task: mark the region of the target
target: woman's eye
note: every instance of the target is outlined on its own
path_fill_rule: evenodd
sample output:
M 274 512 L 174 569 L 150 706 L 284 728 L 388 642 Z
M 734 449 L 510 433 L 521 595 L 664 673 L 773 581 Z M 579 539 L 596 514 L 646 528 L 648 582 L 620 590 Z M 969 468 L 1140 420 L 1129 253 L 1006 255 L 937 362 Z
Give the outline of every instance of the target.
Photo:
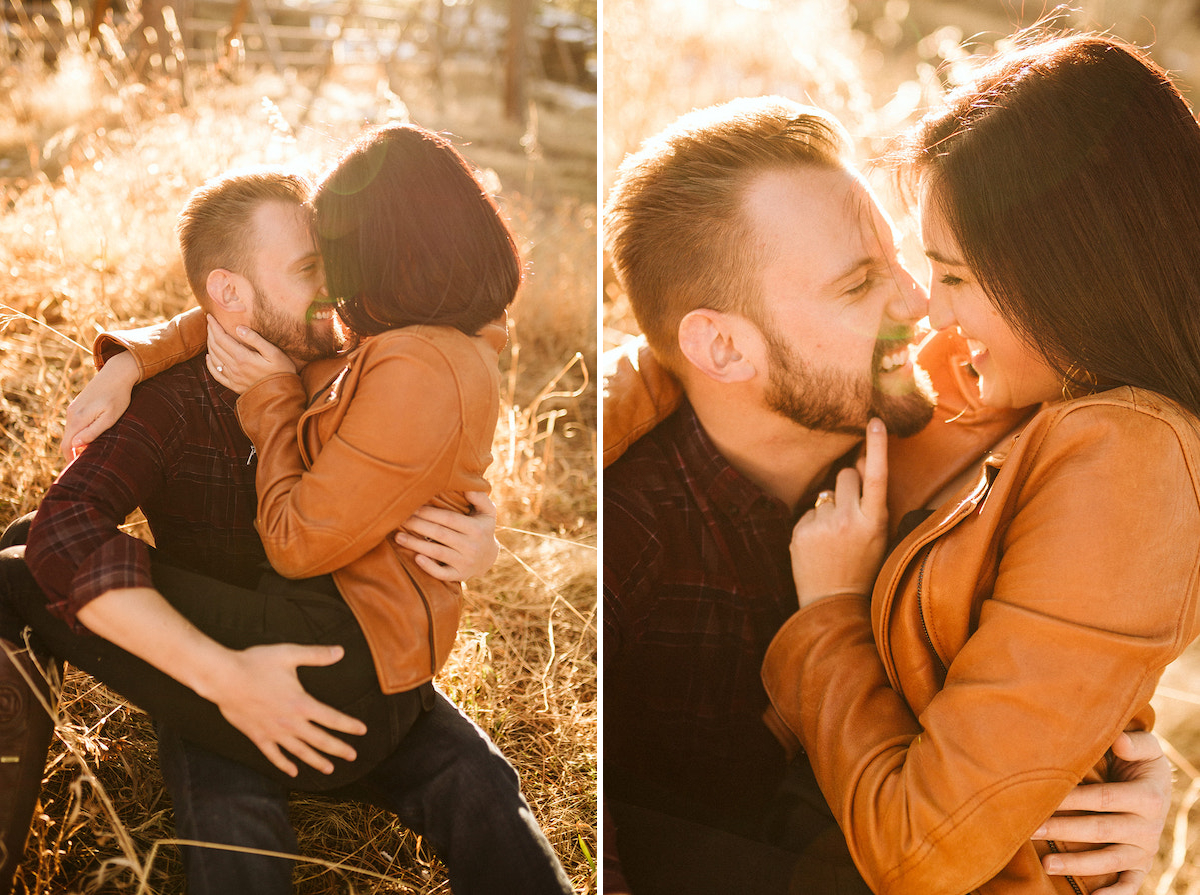
M 962 278 L 946 273 L 939 278 L 939 281 L 942 285 L 951 287 L 960 285 L 964 282 Z

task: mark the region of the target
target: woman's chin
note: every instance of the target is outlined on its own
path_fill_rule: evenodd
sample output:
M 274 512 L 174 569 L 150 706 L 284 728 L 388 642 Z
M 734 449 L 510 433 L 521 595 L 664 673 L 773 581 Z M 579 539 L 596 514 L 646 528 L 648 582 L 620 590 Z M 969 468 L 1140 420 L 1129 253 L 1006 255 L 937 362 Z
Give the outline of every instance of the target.
M 997 409 L 1006 409 L 1015 406 L 1007 389 L 1001 387 L 986 375 L 981 375 L 978 381 L 978 385 L 981 402 L 987 407 Z

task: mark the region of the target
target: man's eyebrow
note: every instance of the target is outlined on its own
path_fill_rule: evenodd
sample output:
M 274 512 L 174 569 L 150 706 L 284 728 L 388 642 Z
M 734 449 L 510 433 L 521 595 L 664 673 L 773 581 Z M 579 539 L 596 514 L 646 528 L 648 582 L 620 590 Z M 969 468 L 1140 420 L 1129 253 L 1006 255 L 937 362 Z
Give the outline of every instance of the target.
M 293 262 L 293 266 L 299 267 L 311 261 L 319 259 L 320 255 L 318 251 L 314 250 L 305 253 L 297 258 Z
M 935 248 L 928 248 L 923 252 L 928 258 L 935 262 L 945 266 L 958 267 L 965 267 L 966 265 L 964 261 L 951 258 L 943 254 Z
M 829 281 L 830 285 L 837 285 L 852 278 L 865 268 L 873 267 L 878 265 L 878 260 L 869 256 L 864 256 L 846 267 L 843 272 L 833 277 Z

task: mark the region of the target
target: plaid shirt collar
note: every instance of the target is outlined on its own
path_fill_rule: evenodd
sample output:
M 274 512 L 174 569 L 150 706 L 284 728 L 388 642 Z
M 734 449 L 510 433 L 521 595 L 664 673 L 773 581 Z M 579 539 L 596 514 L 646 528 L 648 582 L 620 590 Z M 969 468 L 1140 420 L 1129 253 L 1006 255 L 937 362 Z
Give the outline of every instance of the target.
M 677 412 L 678 437 L 673 440 L 682 468 L 686 470 L 698 500 L 711 506 L 733 522 L 763 516 L 793 519 L 800 513 L 793 513 L 784 502 L 768 494 L 733 467 L 718 450 L 701 424 L 692 406 L 685 399 Z

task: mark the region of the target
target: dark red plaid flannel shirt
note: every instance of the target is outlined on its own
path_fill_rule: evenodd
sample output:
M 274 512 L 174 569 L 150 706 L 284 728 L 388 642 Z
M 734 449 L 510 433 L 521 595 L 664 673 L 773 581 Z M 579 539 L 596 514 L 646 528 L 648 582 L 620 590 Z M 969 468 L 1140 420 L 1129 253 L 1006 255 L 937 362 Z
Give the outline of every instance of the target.
M 136 388 L 129 408 L 119 422 L 89 445 L 47 492 L 30 532 L 26 557 L 33 574 L 47 594 L 52 610 L 74 625 L 80 607 L 112 588 L 151 586 L 147 544 L 119 530 L 129 513 L 140 506 L 149 522 L 160 560 L 236 584 L 254 586 L 267 561 L 254 524 L 256 501 L 252 447 L 234 415 L 237 395 L 211 379 L 202 355 L 159 374 Z
M 760 677 L 761 663 L 772 637 L 797 607 L 788 548 L 794 517 L 787 507 L 742 476 L 718 453 L 687 403 L 672 417 L 636 442 L 622 458 L 604 471 L 604 758 L 607 792 L 613 797 L 674 807 L 675 813 L 707 805 L 753 817 L 780 784 L 785 768 L 784 753 L 761 719 L 768 702 Z

